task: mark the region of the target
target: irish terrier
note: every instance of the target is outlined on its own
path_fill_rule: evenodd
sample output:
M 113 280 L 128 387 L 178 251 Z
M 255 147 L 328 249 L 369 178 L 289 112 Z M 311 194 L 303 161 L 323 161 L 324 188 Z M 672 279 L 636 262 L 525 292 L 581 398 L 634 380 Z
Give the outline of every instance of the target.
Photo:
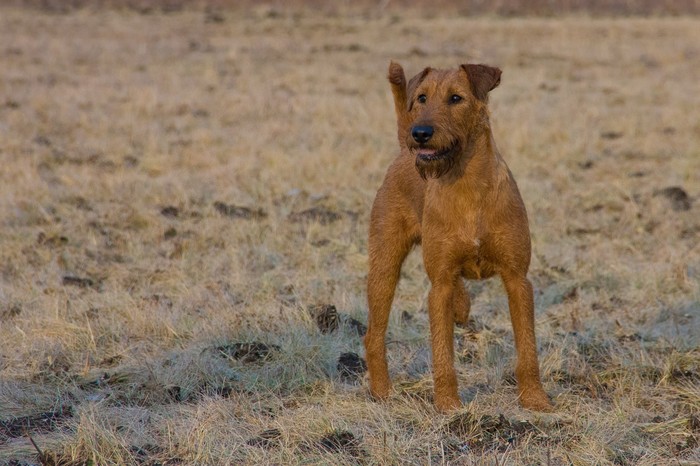
M 471 303 L 461 278 L 482 279 L 499 274 L 507 292 L 517 354 L 516 375 L 522 407 L 547 412 L 553 408 L 540 382 L 534 326 L 533 289 L 526 275 L 530 264 L 531 247 L 526 210 L 513 177 L 495 145 L 489 121 L 487 106 L 488 93 L 500 83 L 501 70 L 489 66 L 468 64 L 452 70 L 426 68 L 407 83 L 402 66 L 391 62 L 388 75 L 394 99 L 401 153 L 390 166 L 373 204 L 369 236 L 369 263 L 368 286 L 369 321 L 365 342 L 371 394 L 380 399 L 387 397 L 391 390 L 386 357 L 385 338 L 390 310 L 403 261 L 414 245 L 422 244 L 424 265 L 431 284 L 428 301 L 434 383 L 434 402 L 437 409 L 445 412 L 460 406 L 453 357 L 453 325 L 467 323 Z

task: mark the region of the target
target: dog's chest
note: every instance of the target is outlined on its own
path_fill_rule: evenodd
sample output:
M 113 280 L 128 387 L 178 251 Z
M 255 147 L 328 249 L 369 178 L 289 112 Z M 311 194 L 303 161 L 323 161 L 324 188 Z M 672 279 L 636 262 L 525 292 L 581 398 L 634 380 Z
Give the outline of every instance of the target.
M 453 202 L 448 210 L 441 206 L 426 205 L 426 210 L 424 218 L 424 227 L 429 223 L 431 228 L 424 228 L 431 231 L 429 235 L 445 239 L 456 252 L 465 257 L 476 259 L 480 254 L 484 244 L 484 240 L 488 237 L 487 222 L 481 208 L 458 202 Z
M 462 274 L 465 278 L 474 279 L 479 279 L 491 277 L 495 272 L 495 266 L 489 253 L 490 249 L 488 243 L 490 235 L 477 224 L 475 229 L 473 226 L 466 227 L 464 234 L 460 236 L 460 241 L 456 246 L 461 257 L 462 269 Z
M 427 205 L 424 219 L 430 223 L 430 227 L 425 229 L 423 242 L 439 239 L 443 248 L 450 248 L 451 256 L 459 258 L 457 262 L 461 263 L 461 272 L 464 277 L 472 279 L 486 278 L 493 275 L 495 269 L 489 253 L 491 247 L 490 243 L 492 236 L 489 231 L 489 220 L 484 210 L 480 205 L 464 200 L 452 199 L 452 203 L 437 205 Z
M 476 258 L 479 254 L 482 247 L 482 242 L 485 235 L 485 227 L 482 215 L 478 210 L 467 210 L 462 213 L 460 222 L 455 226 L 456 234 L 456 238 L 459 246 L 464 252 L 465 256 Z

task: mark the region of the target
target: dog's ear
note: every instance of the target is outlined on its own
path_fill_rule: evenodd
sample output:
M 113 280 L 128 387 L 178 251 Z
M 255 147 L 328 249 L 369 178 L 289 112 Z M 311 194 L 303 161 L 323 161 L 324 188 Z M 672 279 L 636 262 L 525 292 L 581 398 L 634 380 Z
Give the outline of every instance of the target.
M 390 83 L 394 101 L 397 120 L 400 122 L 405 117 L 407 106 L 407 85 L 404 71 L 400 64 L 392 61 L 389 66 L 388 75 L 388 79 Z
M 500 84 L 501 74 L 501 69 L 481 64 L 465 64 L 460 66 L 466 73 L 473 93 L 476 98 L 485 102 L 487 101 L 488 93 Z
M 408 99 L 430 71 L 430 68 L 426 68 L 422 72 L 415 76 L 407 83 L 404 71 L 400 64 L 392 61 L 389 66 L 388 75 L 388 79 L 391 85 L 397 120 L 399 144 L 403 147 L 405 146 L 410 124 L 409 112 L 411 108 L 410 103 Z

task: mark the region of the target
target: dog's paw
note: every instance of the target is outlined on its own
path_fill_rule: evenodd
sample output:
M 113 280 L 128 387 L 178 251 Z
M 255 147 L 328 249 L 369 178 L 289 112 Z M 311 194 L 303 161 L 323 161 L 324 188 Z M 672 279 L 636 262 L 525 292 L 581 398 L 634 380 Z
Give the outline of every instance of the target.
M 537 391 L 523 392 L 520 397 L 520 402 L 523 408 L 534 411 L 541 412 L 554 412 L 554 407 L 546 393 L 542 389 Z
M 462 404 L 459 397 L 436 397 L 434 403 L 437 411 L 443 414 L 447 414 L 458 409 L 462 407 Z
M 371 397 L 375 400 L 383 400 L 387 399 L 390 395 L 392 390 L 392 386 L 390 381 L 370 381 L 370 393 Z

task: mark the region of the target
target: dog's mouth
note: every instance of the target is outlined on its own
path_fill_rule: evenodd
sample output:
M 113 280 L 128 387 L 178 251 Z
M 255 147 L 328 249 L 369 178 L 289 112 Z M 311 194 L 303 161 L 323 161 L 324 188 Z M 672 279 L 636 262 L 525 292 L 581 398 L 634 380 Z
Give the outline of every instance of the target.
M 431 162 L 441 160 L 450 157 L 456 149 L 456 145 L 447 148 L 441 149 L 436 149 L 420 147 L 414 149 L 417 158 L 425 162 Z
M 432 148 L 419 145 L 415 145 L 409 150 L 415 157 L 415 166 L 420 176 L 425 180 L 429 178 L 438 178 L 451 170 L 457 160 L 460 149 L 459 143 L 455 142 L 444 148 Z

